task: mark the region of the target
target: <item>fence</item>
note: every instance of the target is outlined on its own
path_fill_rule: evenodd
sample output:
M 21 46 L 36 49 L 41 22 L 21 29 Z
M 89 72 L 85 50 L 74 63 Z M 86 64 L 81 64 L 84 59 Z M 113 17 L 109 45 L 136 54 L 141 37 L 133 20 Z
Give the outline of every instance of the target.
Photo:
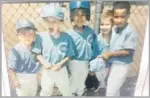
M 18 18 L 27 18 L 34 22 L 35 26 L 38 28 L 38 32 L 42 31 L 46 29 L 44 24 L 42 20 L 39 16 L 39 12 L 41 7 L 45 5 L 47 3 L 18 3 L 8 4 L 7 3 L 2 5 L 2 26 L 4 41 L 6 53 L 6 57 L 8 55 L 11 48 L 16 44 L 18 40 L 17 39 L 15 27 L 15 23 Z M 142 4 L 134 5 L 133 3 L 131 10 L 131 16 L 129 20 L 129 21 L 136 29 L 139 34 L 139 40 L 138 45 L 134 59 L 133 68 L 132 72 L 138 72 L 139 68 L 140 61 L 142 48 L 143 44 L 144 34 L 146 22 L 148 14 L 148 5 L 144 5 Z M 91 10 L 92 17 L 91 18 L 90 24 L 93 28 L 94 20 L 94 4 L 91 8 L 92 12 Z M 64 14 L 68 15 L 69 10 L 68 9 L 68 3 L 66 2 L 67 3 L 63 3 L 64 7 L 66 11 L 65 11 L 66 13 Z

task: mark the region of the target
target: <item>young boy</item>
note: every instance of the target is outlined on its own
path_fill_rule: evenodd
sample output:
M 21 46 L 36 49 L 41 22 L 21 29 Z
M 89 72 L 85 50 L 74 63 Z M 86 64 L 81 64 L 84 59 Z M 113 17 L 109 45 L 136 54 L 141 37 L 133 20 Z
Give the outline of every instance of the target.
M 43 66 L 43 70 L 41 80 L 41 88 L 42 86 L 41 96 L 51 96 L 53 92 L 54 85 L 56 84 L 59 90 L 62 94 L 64 96 L 70 96 L 72 95 L 70 91 L 68 76 L 68 75 L 66 67 L 68 63 L 69 60 L 74 56 L 75 56 L 75 50 L 74 43 L 71 37 L 66 33 L 60 31 L 60 24 L 62 24 L 63 20 L 63 14 L 60 7 L 59 6 L 52 3 L 42 7 L 40 15 L 43 19 L 47 26 L 48 30 L 49 31 L 39 33 L 36 38 L 33 50 L 32 50 L 37 56 L 37 58 Z
M 110 50 L 105 52 L 101 55 L 107 62 L 112 63 L 112 68 L 111 66 L 110 74 L 108 78 L 107 87 L 106 96 L 119 96 L 120 94 L 119 89 L 120 91 L 120 88 L 123 84 L 126 79 L 127 75 L 128 75 L 128 71 L 130 67 L 132 62 L 133 62 L 133 58 L 134 52 L 136 48 L 138 35 L 137 34 L 137 33 L 127 21 L 130 15 L 130 6 L 129 2 L 115 2 L 113 6 L 113 20 L 115 27 L 114 25 L 113 29 L 110 42 Z
M 73 39 L 74 40 L 77 51 L 77 54 L 70 62 L 69 68 L 71 72 L 71 82 L 72 92 L 76 97 L 76 95 L 81 96 L 83 95 L 85 86 L 85 81 L 88 74 L 89 68 L 89 60 L 90 60 L 95 57 L 96 57 L 97 54 L 99 54 L 98 48 L 97 39 L 92 29 L 89 27 L 85 25 L 88 20 L 89 22 L 90 18 L 90 2 L 86 1 L 71 1 L 70 4 L 70 18 L 73 25 L 73 30 L 69 31 L 69 34 Z
M 32 49 L 32 44 L 34 40 L 36 28 L 35 27 L 29 20 L 23 19 L 19 19 L 16 24 L 17 34 L 19 39 L 19 43 L 15 45 L 12 49 L 8 59 L 8 71 L 14 87 L 16 88 L 16 92 L 18 96 L 35 96 L 37 91 L 37 86 L 38 86 L 36 78 L 36 73 L 39 71 L 40 67 L 38 63 L 36 63 L 35 59 L 35 55 L 32 54 L 30 50 Z
M 101 30 L 99 35 L 98 36 L 98 42 L 101 48 L 100 51 L 101 54 L 104 53 L 104 52 L 109 50 L 109 48 L 111 33 L 113 24 L 112 20 L 113 16 L 113 14 L 111 10 L 106 10 L 108 11 L 104 11 L 101 15 L 101 19 L 100 30 Z M 100 87 L 103 88 L 105 88 L 106 84 L 105 83 L 105 78 L 107 78 L 109 72 L 110 64 L 106 63 L 108 64 L 101 65 L 103 64 L 103 60 L 100 61 L 99 65 L 94 65 L 94 60 L 91 62 L 90 69 L 90 75 L 92 75 L 96 74 L 97 77 L 100 82 L 100 83 L 99 87 L 93 87 L 95 88 L 95 92 L 97 92 Z M 99 61 L 100 60 L 95 60 L 95 61 Z M 101 70 L 99 69 L 100 67 L 101 69 Z M 98 70 L 96 71 L 93 70 Z

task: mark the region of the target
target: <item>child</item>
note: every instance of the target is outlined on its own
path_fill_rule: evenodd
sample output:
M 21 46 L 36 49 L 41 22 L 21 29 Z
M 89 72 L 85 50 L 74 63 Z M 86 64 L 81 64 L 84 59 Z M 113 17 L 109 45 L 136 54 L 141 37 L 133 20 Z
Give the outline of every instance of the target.
M 88 20 L 89 22 L 90 18 L 90 2 L 86 1 L 71 1 L 70 4 L 70 18 L 73 25 L 73 30 L 69 31 L 69 33 L 73 39 L 75 43 L 75 45 L 77 49 L 77 54 L 70 62 L 69 68 L 71 72 L 71 82 L 72 92 L 76 97 L 76 95 L 81 96 L 83 95 L 85 86 L 85 81 L 88 74 L 89 66 L 89 60 L 93 59 L 94 58 L 99 54 L 97 41 L 96 36 L 93 31 L 89 26 L 85 25 Z
M 101 30 L 99 35 L 98 36 L 98 42 L 101 48 L 100 50 L 102 55 L 103 51 L 104 52 L 109 50 L 109 46 L 111 34 L 112 27 L 113 25 L 112 20 L 113 14 L 111 10 L 108 10 L 104 11 L 101 15 L 101 19 L 100 30 Z M 90 69 L 91 73 L 89 74 L 93 75 L 96 74 L 97 77 L 100 82 L 100 83 L 99 87 L 95 87 L 95 92 L 97 92 L 100 87 L 103 88 L 105 88 L 105 79 L 108 75 L 110 66 L 110 64 L 108 64 L 108 63 L 103 65 L 102 65 L 103 63 L 103 61 L 100 61 L 99 65 L 94 66 L 94 65 L 95 64 L 91 64 L 94 63 L 94 61 L 92 61 L 91 63 Z M 96 73 L 94 73 L 94 69 L 95 67 L 95 70 L 97 69 Z M 101 71 L 100 69 L 101 68 L 96 68 L 99 67 L 101 66 L 102 66 Z M 100 60 L 94 60 L 97 61 L 98 61 Z M 106 65 L 106 69 L 105 66 L 105 65 Z
M 120 88 L 123 84 L 126 79 L 127 75 L 128 75 L 128 71 L 131 66 L 132 61 L 133 63 L 133 58 L 134 52 L 136 48 L 137 42 L 137 37 L 138 39 L 137 33 L 127 21 L 130 15 L 130 6 L 129 2 L 121 1 L 123 2 L 115 2 L 113 6 L 113 21 L 114 25 L 113 30 L 111 36 L 110 45 L 110 49 L 109 51 L 105 51 L 101 56 L 108 62 L 112 64 L 109 77 L 108 78 L 107 87 L 106 96 L 119 96 L 120 94 L 119 89 L 120 91 Z
M 62 94 L 64 96 L 71 96 L 69 85 L 68 75 L 66 67 L 68 63 L 68 62 L 71 58 L 71 57 L 75 56 L 75 50 L 74 43 L 71 37 L 66 33 L 60 31 L 60 24 L 62 24 L 63 20 L 63 14 L 60 7 L 58 5 L 54 5 L 54 3 L 52 3 L 42 7 L 40 15 L 42 17 L 48 28 L 48 31 L 39 33 L 36 38 L 33 50 L 32 51 L 36 54 L 38 59 L 43 66 L 44 67 L 43 70 L 41 80 L 41 86 L 42 90 L 40 95 L 43 96 L 51 96 L 53 92 L 54 85 L 56 84 L 59 90 Z
M 37 86 L 38 86 L 36 78 L 36 74 L 39 70 L 40 68 L 39 64 L 35 62 L 35 55 L 32 55 L 31 51 L 30 51 L 32 47 L 32 44 L 34 40 L 36 28 L 35 27 L 29 20 L 23 19 L 19 19 L 16 24 L 17 34 L 19 39 L 19 43 L 15 45 L 12 49 L 8 59 L 8 71 L 13 84 L 16 89 L 16 92 L 18 96 L 35 96 L 37 91 Z M 32 83 L 32 87 L 31 85 Z

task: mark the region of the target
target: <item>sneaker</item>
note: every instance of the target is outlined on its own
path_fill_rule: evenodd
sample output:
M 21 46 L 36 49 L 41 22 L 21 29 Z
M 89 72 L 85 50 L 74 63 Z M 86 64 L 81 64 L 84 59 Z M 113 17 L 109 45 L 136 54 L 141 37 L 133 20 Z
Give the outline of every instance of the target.
M 81 95 L 83 96 L 87 96 L 88 91 L 86 91 Z
M 93 92 L 98 92 L 101 87 L 100 83 L 98 86 L 93 88 Z
M 84 88 L 84 92 L 87 92 L 89 90 L 86 88 Z
M 73 96 L 78 96 L 78 94 L 76 93 L 72 93 Z

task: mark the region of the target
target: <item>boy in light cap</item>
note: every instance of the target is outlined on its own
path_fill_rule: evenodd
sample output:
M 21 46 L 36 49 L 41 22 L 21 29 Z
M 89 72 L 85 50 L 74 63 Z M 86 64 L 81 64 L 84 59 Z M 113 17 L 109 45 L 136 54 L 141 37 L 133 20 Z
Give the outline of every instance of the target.
M 66 33 L 61 31 L 60 25 L 63 23 L 63 13 L 58 5 L 56 6 L 52 3 L 43 7 L 42 6 L 41 12 L 40 14 L 47 26 L 48 30 L 49 31 L 42 32 L 37 35 L 35 42 L 34 47 L 32 51 L 36 54 L 38 59 L 43 66 L 43 68 L 41 80 L 41 88 L 42 86 L 41 96 L 51 96 L 53 92 L 54 85 L 56 84 L 59 90 L 63 96 L 71 96 L 71 92 L 70 90 L 69 83 L 68 74 L 66 66 L 68 65 L 68 61 L 76 54 L 75 51 L 74 43 L 71 37 Z
M 16 87 L 16 92 L 18 96 L 35 96 L 37 91 L 38 83 L 37 85 L 36 73 L 39 72 L 40 67 L 38 63 L 36 63 L 35 56 L 30 50 L 32 49 L 32 45 L 34 40 L 36 29 L 33 23 L 26 19 L 21 19 L 17 21 L 16 25 L 17 33 L 19 41 L 11 50 L 8 60 L 8 71 L 13 85 L 15 89 Z

